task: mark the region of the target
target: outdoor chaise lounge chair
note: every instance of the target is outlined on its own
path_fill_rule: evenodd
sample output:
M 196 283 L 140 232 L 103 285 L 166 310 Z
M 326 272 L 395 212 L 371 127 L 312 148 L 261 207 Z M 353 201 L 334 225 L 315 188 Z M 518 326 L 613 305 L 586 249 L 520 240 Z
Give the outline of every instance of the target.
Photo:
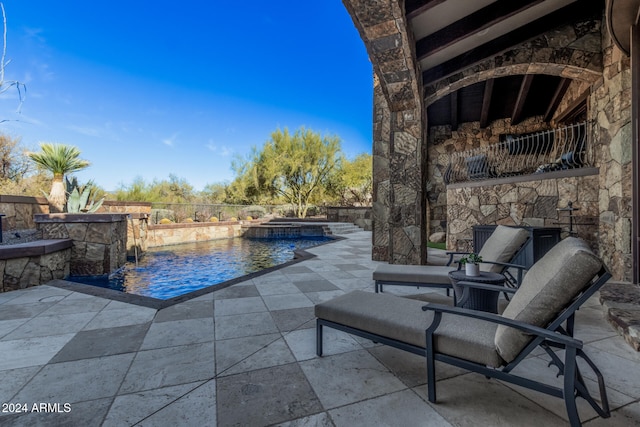
M 603 378 L 598 369 L 582 350 L 583 343 L 573 337 L 575 311 L 611 277 L 607 269 L 582 240 L 570 236 L 556 245 L 529 270 L 518 289 L 505 288 L 513 295 L 510 303 L 502 315 L 422 302 L 417 300 L 386 294 L 355 291 L 315 306 L 317 321 L 317 355 L 322 356 L 322 328 L 326 326 L 426 357 L 429 402 L 436 402 L 435 360 L 554 396 L 563 398 L 571 425 L 580 426 L 576 403 L 576 395 L 586 399 L 601 417 L 608 418 L 609 410 Z M 563 386 L 544 383 L 512 372 L 536 347 L 541 347 L 550 358 L 550 365 L 555 365 L 563 376 Z M 590 395 L 577 363 L 577 356 L 585 361 L 598 379 L 600 404 Z M 464 282 L 464 286 L 486 288 L 490 286 Z
M 455 270 L 460 267 L 451 265 L 454 255 L 464 254 L 460 252 L 448 252 L 450 256 L 449 266 L 431 265 L 414 265 L 382 264 L 377 267 L 373 274 L 376 292 L 383 292 L 383 286 L 390 285 L 443 288 L 449 290 L 452 286 L 448 275 L 450 271 Z M 484 262 L 480 266 L 480 271 L 490 271 L 496 273 L 503 273 L 508 267 L 518 268 L 517 278 L 513 278 L 513 282 L 520 283 L 523 266 L 516 266 L 510 263 L 523 248 L 529 237 L 529 232 L 522 228 L 498 225 L 491 236 L 487 239 L 479 253 Z

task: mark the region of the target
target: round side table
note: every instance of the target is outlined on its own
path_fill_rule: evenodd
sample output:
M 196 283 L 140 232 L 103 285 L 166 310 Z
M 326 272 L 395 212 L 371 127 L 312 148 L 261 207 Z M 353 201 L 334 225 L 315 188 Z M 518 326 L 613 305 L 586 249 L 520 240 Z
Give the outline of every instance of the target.
M 497 273 L 480 271 L 478 276 L 467 276 L 464 270 L 450 271 L 449 276 L 458 302 L 462 297 L 463 287 L 456 284 L 462 281 L 471 282 L 494 285 L 502 287 L 506 280 L 504 275 Z M 497 304 L 499 293 L 480 289 L 469 288 L 469 299 L 460 307 L 476 310 L 497 313 Z

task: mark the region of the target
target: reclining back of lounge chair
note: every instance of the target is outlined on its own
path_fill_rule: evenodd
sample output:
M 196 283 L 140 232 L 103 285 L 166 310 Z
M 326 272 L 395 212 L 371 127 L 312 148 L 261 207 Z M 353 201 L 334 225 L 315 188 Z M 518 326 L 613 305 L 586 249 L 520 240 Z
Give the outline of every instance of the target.
M 593 280 L 603 266 L 602 262 L 590 249 L 583 240 L 573 237 L 568 237 L 556 245 L 542 258 L 533 265 L 524 278 L 518 290 L 513 296 L 509 304 L 503 313 L 503 317 L 517 320 L 541 327 L 545 327 L 563 311 L 580 292 L 584 290 Z M 501 357 L 507 362 L 514 360 L 517 356 L 531 340 L 530 336 L 515 329 L 500 324 L 497 329 L 495 339 L 496 348 Z
M 479 253 L 483 260 L 504 263 L 510 262 L 521 247 L 522 247 L 529 237 L 529 233 L 526 229 L 506 226 L 498 225 L 492 234 L 486 241 Z M 482 263 L 479 270 L 490 272 L 501 273 L 505 267 L 495 264 Z

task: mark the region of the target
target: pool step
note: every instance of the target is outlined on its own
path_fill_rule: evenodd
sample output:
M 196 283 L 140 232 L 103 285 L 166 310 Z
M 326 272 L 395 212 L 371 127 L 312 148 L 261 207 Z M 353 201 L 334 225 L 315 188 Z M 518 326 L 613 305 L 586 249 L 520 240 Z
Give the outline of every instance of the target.
M 329 229 L 329 234 L 337 235 L 348 234 L 361 231 L 363 229 L 351 223 L 327 223 L 325 227 Z

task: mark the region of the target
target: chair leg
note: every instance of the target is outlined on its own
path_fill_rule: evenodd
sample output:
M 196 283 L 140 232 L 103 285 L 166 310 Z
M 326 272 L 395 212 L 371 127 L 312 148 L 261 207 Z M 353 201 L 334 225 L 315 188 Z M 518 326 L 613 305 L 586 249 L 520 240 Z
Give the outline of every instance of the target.
M 317 356 L 321 357 L 323 352 L 323 327 L 318 318 L 316 328 L 316 352 Z
M 576 370 L 577 366 L 576 361 L 576 347 L 567 347 L 565 350 L 564 377 L 564 399 L 569 421 L 571 426 L 576 427 L 581 426 L 576 403 L 576 383 L 575 385 L 577 371 Z
M 429 402 L 434 403 L 436 402 L 436 387 L 435 364 L 433 342 L 433 334 L 428 332 L 426 334 L 426 353 L 425 351 L 426 359 L 427 376 L 428 384 L 428 398 Z

